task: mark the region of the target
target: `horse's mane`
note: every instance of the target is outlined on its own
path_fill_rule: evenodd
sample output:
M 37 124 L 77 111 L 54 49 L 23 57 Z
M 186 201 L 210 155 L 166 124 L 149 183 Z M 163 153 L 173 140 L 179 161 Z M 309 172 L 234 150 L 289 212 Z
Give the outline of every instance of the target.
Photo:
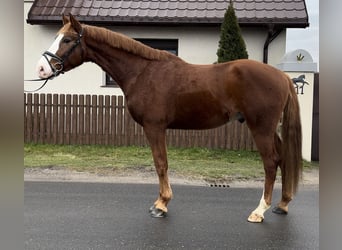
M 167 59 L 171 57 L 175 57 L 174 55 L 166 51 L 151 48 L 151 47 L 147 46 L 142 43 L 122 34 L 115 32 L 105 28 L 92 26 L 88 25 L 83 25 L 83 28 L 85 28 L 87 35 L 95 39 L 100 43 L 104 42 L 115 48 L 121 49 L 136 55 L 138 55 L 144 58 L 152 60 L 163 60 Z

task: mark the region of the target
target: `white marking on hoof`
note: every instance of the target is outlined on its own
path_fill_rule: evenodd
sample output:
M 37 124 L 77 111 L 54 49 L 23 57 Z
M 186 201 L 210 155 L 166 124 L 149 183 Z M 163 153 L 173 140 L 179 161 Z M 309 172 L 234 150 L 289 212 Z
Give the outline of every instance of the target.
M 248 221 L 254 223 L 259 223 L 263 222 L 264 218 L 263 216 L 253 213 L 252 212 L 248 218 Z
M 254 210 L 248 218 L 248 221 L 251 222 L 255 222 L 259 223 L 263 221 L 264 219 L 264 214 L 270 207 L 270 205 L 267 205 L 264 199 L 264 195 L 262 195 L 262 197 L 257 208 Z

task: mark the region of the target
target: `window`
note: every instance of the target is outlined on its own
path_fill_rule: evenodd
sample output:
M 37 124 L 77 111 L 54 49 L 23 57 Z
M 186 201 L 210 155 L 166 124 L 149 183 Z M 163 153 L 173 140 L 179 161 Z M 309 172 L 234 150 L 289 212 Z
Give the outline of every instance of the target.
M 144 44 L 156 49 L 165 50 L 176 55 L 178 55 L 178 40 L 176 39 L 134 39 L 141 42 Z
M 178 55 L 178 39 L 134 39 L 141 42 L 151 47 L 156 49 L 165 50 L 176 55 Z M 115 81 L 115 80 L 110 77 L 111 76 L 106 73 L 105 74 L 105 86 L 112 87 L 119 87 Z

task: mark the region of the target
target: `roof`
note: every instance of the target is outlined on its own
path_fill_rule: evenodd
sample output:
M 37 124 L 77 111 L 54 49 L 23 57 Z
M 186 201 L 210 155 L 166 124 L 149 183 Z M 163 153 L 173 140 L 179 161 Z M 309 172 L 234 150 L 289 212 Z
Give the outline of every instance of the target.
M 124 0 L 120 1 L 116 0 L 35 0 L 28 14 L 27 22 L 31 24 L 40 24 L 57 23 L 61 22 L 61 15 L 70 13 L 78 17 L 80 21 L 88 23 L 97 23 L 121 25 L 168 25 L 172 24 L 183 25 L 192 25 L 196 24 L 207 25 L 221 25 L 225 12 L 229 4 L 229 0 L 181 0 L 177 1 L 173 0 Z M 253 25 L 264 25 L 273 24 L 288 27 L 307 27 L 309 24 L 305 0 L 233 0 L 233 5 L 240 25 L 244 26 Z

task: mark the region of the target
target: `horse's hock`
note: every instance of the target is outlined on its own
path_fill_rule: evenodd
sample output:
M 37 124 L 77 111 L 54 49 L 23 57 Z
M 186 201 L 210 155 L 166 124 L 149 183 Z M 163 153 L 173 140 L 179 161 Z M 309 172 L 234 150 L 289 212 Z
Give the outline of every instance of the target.
M 287 73 L 293 81 L 297 94 L 300 106 L 300 110 L 302 125 L 303 142 L 302 153 L 305 160 L 311 161 L 312 157 L 311 155 L 312 151 L 312 140 L 313 118 L 314 87 L 314 75 L 317 71 L 317 63 L 313 62 L 312 56 L 305 50 L 301 49 L 299 49 L 286 53 L 279 64 L 277 64 L 277 68 Z

